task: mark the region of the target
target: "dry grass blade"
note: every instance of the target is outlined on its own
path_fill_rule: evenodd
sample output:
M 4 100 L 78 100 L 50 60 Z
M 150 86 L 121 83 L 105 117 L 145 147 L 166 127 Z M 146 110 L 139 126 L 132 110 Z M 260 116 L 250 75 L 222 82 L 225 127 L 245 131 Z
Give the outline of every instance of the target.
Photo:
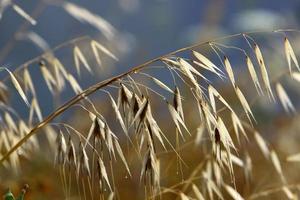
M 296 111 L 289 97 L 283 87 L 278 81 L 276 84 L 276 88 L 277 94 L 283 107 L 284 107 L 284 110 L 289 113 L 290 112 L 296 112 Z
M 8 69 L 4 67 L 1 67 L 1 69 L 5 69 L 9 74 L 11 78 L 13 84 L 19 94 L 22 98 L 24 102 L 25 102 L 28 107 L 30 107 L 29 103 L 25 94 L 22 88 L 12 72 Z
M 73 52 L 74 56 L 74 60 L 76 68 L 78 74 L 80 75 L 80 61 L 88 71 L 91 72 L 91 69 L 88 63 L 83 54 L 78 46 L 75 46 Z
M 15 4 L 13 4 L 12 7 L 17 13 L 33 25 L 36 25 L 37 23 L 35 19 L 34 19 L 22 9 L 22 8 Z
M 259 95 L 260 93 L 261 95 L 262 91 L 257 75 L 253 64 L 251 60 L 247 55 L 246 57 L 246 62 L 248 69 L 249 72 L 252 80 Z
M 244 199 L 235 189 L 230 186 L 225 184 L 225 188 L 229 195 L 235 200 L 244 200 Z
M 289 68 L 290 73 L 292 73 L 291 58 L 299 71 L 300 71 L 300 69 L 296 56 L 292 47 L 287 37 L 285 37 L 284 41 L 284 45 L 285 53 Z
M 274 100 L 274 96 L 272 91 L 271 86 L 269 79 L 269 77 L 265 64 L 261 51 L 258 45 L 256 43 L 254 49 L 257 60 L 260 67 L 260 69 L 264 85 L 267 91 L 268 95 L 269 98 L 273 100 Z

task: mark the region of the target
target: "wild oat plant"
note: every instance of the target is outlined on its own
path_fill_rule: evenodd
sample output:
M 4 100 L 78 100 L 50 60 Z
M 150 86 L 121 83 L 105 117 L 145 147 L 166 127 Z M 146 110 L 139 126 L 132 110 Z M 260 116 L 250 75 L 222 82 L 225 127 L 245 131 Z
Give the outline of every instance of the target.
M 4 66 L 0 69 L 8 75 L 1 82 L 1 120 L 0 148 L 2 172 L 12 171 L 22 174 L 22 166 L 43 149 L 48 153 L 54 151 L 53 159 L 59 175 L 56 180 L 61 184 L 65 199 L 194 199 L 202 200 L 209 199 L 299 199 L 299 166 L 290 162 L 300 161 L 300 154 L 284 151 L 271 139 L 277 135 L 275 124 L 269 121 L 281 117 L 288 125 L 295 124 L 299 118 L 297 107 L 293 105 L 299 95 L 300 69 L 296 54 L 299 50 L 293 43 L 299 41 L 299 30 L 275 30 L 273 31 L 260 31 L 234 34 L 186 47 L 155 58 L 116 76 L 103 80 L 83 90 L 79 82 L 81 76 L 87 76 L 86 71 L 92 74 L 105 69 L 104 59 L 111 59 L 117 62 L 118 58 L 111 50 L 100 42 L 88 36 L 80 37 L 64 43 L 21 65 L 13 71 Z M 77 20 L 90 24 L 103 33 L 107 40 L 112 42 L 117 30 L 105 20 L 83 8 L 70 3 L 59 5 Z M 70 100 L 54 109 L 48 116 L 44 117 L 42 108 L 38 105 L 45 100 L 36 90 L 37 86 L 47 88 L 55 102 L 67 90 L 73 90 L 75 94 Z M 17 91 L 28 108 L 28 118 L 19 118 L 18 111 L 12 106 L 9 94 Z M 64 48 L 72 53 L 73 66 L 66 66 L 59 58 L 57 51 Z M 33 25 L 37 22 L 21 8 L 10 1 L 12 8 Z M 297 130 L 292 128 L 277 140 L 294 140 L 293 133 Z M 38 83 L 31 72 L 38 68 L 44 83 Z M 43 42 L 33 37 L 33 42 L 40 46 L 45 46 Z M 64 115 L 74 120 L 65 121 Z M 296 98 L 291 100 L 289 92 Z M 45 145 L 44 137 L 50 142 Z M 75 109 L 77 114 L 70 117 Z M 283 115 L 281 108 L 288 113 Z

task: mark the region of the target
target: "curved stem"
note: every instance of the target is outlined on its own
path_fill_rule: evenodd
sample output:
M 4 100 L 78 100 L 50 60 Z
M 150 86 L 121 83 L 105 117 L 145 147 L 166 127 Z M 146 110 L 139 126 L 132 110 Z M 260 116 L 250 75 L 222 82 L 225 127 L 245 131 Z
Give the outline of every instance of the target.
M 113 77 L 97 83 L 91 86 L 75 96 L 58 108 L 52 113 L 45 118 L 44 120 L 33 127 L 28 134 L 27 134 L 22 138 L 7 152 L 4 155 L 0 160 L 0 164 L 2 163 L 15 151 L 22 145 L 32 136 L 36 134 L 38 130 L 42 128 L 55 118 L 61 114 L 73 105 L 102 88 L 107 86 L 130 74 L 135 73 L 141 70 L 149 65 L 169 56 L 171 56 L 177 53 L 186 51 L 204 45 L 208 44 L 211 42 L 223 40 L 233 38 L 238 36 L 242 36 L 243 34 L 260 33 L 279 32 L 278 31 L 256 31 L 244 33 L 238 33 L 230 35 L 203 42 L 176 50 L 161 56 L 157 57 L 146 62 L 142 64 L 136 66 L 132 68 L 128 71 Z

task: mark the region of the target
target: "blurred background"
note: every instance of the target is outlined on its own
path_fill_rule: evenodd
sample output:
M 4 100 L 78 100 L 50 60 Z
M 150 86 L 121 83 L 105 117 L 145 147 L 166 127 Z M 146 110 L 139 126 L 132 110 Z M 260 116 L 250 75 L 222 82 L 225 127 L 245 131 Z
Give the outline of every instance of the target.
M 80 36 L 89 36 L 96 39 L 111 49 L 119 59 L 118 63 L 108 60 L 104 60 L 104 70 L 99 70 L 98 74 L 91 79 L 89 74 L 85 74 L 79 79 L 82 88 L 116 74 L 123 72 L 136 65 L 179 48 L 229 34 L 248 31 L 282 29 L 298 29 L 300 22 L 300 1 L 294 0 L 283 1 L 279 0 L 270 1 L 252 0 L 237 1 L 233 0 L 190 0 L 186 1 L 174 0 L 154 0 L 150 1 L 134 0 L 106 0 L 88 1 L 76 0 L 70 1 L 48 0 L 14 0 L 13 2 L 19 6 L 37 21 L 36 25 L 32 25 L 13 10 L 8 4 L 9 0 L 0 0 L 0 64 L 4 65 L 13 70 L 25 62 L 62 43 Z M 1 172 L 0 181 L 0 187 L 2 194 L 6 187 L 10 187 L 15 191 L 19 191 L 23 183 L 27 183 L 31 186 L 30 199 L 62 199 L 63 193 L 60 187 L 57 171 L 52 164 L 53 159 L 42 154 L 36 154 L 36 159 L 26 162 L 22 171 L 27 172 L 14 176 L 5 170 Z M 300 130 L 296 123 L 299 116 L 292 119 L 285 116 L 270 118 L 273 113 L 282 113 L 281 109 L 275 107 L 275 111 L 270 111 L 266 102 L 262 102 L 261 109 L 257 109 L 256 113 L 261 119 L 266 121 L 264 129 L 268 138 L 272 138 L 271 143 L 286 153 L 296 153 L 300 149 L 298 144 L 300 137 L 294 134 Z M 106 27 L 97 26 L 75 18 L 66 8 L 66 1 L 80 7 L 82 12 L 91 12 L 108 23 Z M 50 113 L 55 106 L 48 91 L 38 86 L 37 90 L 43 101 L 39 102 L 44 116 Z M 56 53 L 65 65 L 72 69 L 73 59 L 68 48 L 63 48 Z M 284 140 L 281 134 L 271 135 L 273 130 L 291 132 L 295 140 Z M 27 116 L 26 109 L 20 100 L 13 101 L 22 116 Z M 190 166 L 194 166 L 193 156 L 197 155 L 197 150 L 191 150 L 193 154 L 187 155 Z M 70 92 L 65 92 L 60 99 L 62 103 L 74 94 Z M 299 97 L 298 89 L 289 89 L 293 98 Z M 135 184 L 124 181 L 127 188 L 135 188 Z M 299 39 L 293 34 L 294 41 L 299 43 Z M 294 104 L 299 108 L 299 101 L 294 100 Z M 88 129 L 91 124 L 86 124 L 82 129 Z M 70 121 L 82 120 L 75 117 Z M 273 48 L 274 44 L 267 46 Z M 81 43 L 84 50 L 85 44 Z M 37 71 L 32 73 L 38 75 Z M 290 149 L 285 148 L 290 145 Z

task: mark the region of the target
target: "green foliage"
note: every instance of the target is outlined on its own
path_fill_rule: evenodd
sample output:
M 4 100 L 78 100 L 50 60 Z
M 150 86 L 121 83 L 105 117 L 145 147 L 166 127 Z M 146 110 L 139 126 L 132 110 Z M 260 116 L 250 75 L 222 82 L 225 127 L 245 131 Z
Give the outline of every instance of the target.
M 4 198 L 2 199 L 7 200 L 24 200 L 26 191 L 27 191 L 28 187 L 27 183 L 26 186 L 25 184 L 22 190 L 21 189 L 21 193 L 16 199 L 13 194 L 10 190 L 9 188 L 5 194 L 4 193 Z

